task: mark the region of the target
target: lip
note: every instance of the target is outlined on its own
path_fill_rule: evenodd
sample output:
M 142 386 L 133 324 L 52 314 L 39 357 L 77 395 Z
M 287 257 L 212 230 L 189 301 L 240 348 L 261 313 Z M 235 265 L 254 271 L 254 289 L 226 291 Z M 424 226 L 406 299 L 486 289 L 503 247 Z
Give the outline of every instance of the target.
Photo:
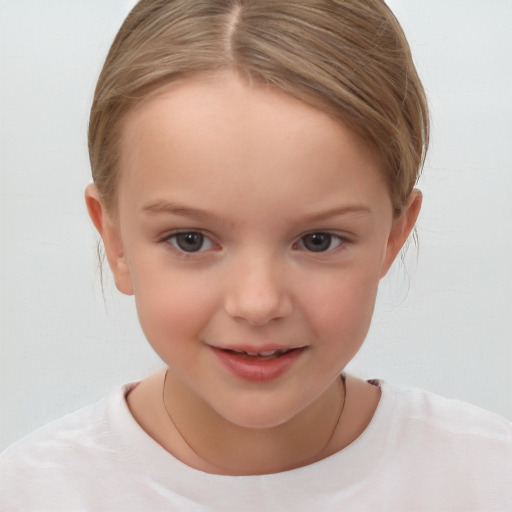
M 246 346 L 226 347 L 218 347 L 209 345 L 209 347 L 215 356 L 228 371 L 237 377 L 247 381 L 256 382 L 263 382 L 275 380 L 283 375 L 290 370 L 297 360 L 306 349 L 306 347 L 299 347 L 293 348 L 282 346 L 259 346 L 258 348 Z M 276 350 L 288 350 L 288 352 L 275 358 L 264 359 L 260 358 L 251 358 L 246 355 L 234 352 L 234 350 L 249 352 L 254 353 L 259 353 Z
M 260 353 L 269 351 L 280 350 L 289 350 L 302 347 L 293 347 L 284 345 L 274 344 L 270 344 L 269 343 L 262 345 L 247 345 L 249 344 L 241 345 L 225 345 L 219 346 L 211 345 L 211 348 L 223 350 L 244 351 L 250 353 Z

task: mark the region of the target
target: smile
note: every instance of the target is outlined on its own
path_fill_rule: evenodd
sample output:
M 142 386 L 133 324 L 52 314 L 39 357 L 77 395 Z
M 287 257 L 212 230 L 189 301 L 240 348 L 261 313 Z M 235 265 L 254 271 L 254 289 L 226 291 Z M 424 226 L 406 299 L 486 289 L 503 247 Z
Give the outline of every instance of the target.
M 210 346 L 212 351 L 222 366 L 235 376 L 244 380 L 255 382 L 262 382 L 274 380 L 288 372 L 308 347 L 282 348 L 278 348 L 258 351 L 250 350 L 244 350 L 240 348 L 222 348 Z
M 264 358 L 268 358 L 273 359 L 271 358 L 279 357 L 285 354 L 291 350 L 297 350 L 295 349 L 280 349 L 270 350 L 258 352 L 251 352 L 243 350 L 233 349 L 222 349 L 229 352 L 234 352 L 235 354 L 246 355 L 250 357 L 256 357 L 260 359 Z

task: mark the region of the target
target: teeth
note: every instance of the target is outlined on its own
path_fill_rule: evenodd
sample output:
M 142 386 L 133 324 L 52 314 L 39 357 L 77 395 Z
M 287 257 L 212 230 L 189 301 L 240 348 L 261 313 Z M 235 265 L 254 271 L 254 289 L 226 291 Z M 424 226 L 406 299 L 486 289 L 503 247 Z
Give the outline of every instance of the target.
M 246 354 L 250 356 L 264 356 L 262 357 L 278 354 L 280 354 L 279 355 L 287 351 L 284 349 L 278 349 L 266 351 L 258 352 L 251 352 L 235 349 L 231 349 L 233 352 L 242 354 Z
M 264 351 L 259 353 L 259 355 L 263 356 L 267 356 L 274 355 L 274 354 L 282 352 L 282 350 L 273 350 L 269 351 Z

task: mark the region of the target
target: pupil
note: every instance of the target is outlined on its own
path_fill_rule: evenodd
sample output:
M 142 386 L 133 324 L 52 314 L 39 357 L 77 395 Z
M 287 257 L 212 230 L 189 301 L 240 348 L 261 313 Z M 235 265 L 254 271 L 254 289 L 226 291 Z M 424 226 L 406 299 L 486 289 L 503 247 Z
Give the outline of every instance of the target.
M 320 252 L 324 251 L 328 249 L 331 243 L 331 235 L 323 233 L 314 233 L 316 234 L 307 235 L 304 240 L 304 244 L 307 249 L 314 252 Z
M 176 240 L 177 244 L 183 251 L 190 252 L 195 252 L 201 249 L 203 242 L 204 237 L 199 233 L 185 233 L 177 235 Z

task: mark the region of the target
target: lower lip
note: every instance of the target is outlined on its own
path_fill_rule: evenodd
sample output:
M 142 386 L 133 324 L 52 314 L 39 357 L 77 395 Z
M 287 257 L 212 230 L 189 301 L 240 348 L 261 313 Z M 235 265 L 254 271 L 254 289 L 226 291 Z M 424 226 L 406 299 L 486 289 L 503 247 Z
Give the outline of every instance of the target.
M 260 359 L 256 358 L 252 359 L 236 353 L 212 347 L 213 352 L 221 363 L 235 376 L 247 381 L 258 382 L 270 381 L 278 378 L 287 372 L 297 360 L 304 351 L 305 347 L 294 349 L 283 355 L 272 359 Z

